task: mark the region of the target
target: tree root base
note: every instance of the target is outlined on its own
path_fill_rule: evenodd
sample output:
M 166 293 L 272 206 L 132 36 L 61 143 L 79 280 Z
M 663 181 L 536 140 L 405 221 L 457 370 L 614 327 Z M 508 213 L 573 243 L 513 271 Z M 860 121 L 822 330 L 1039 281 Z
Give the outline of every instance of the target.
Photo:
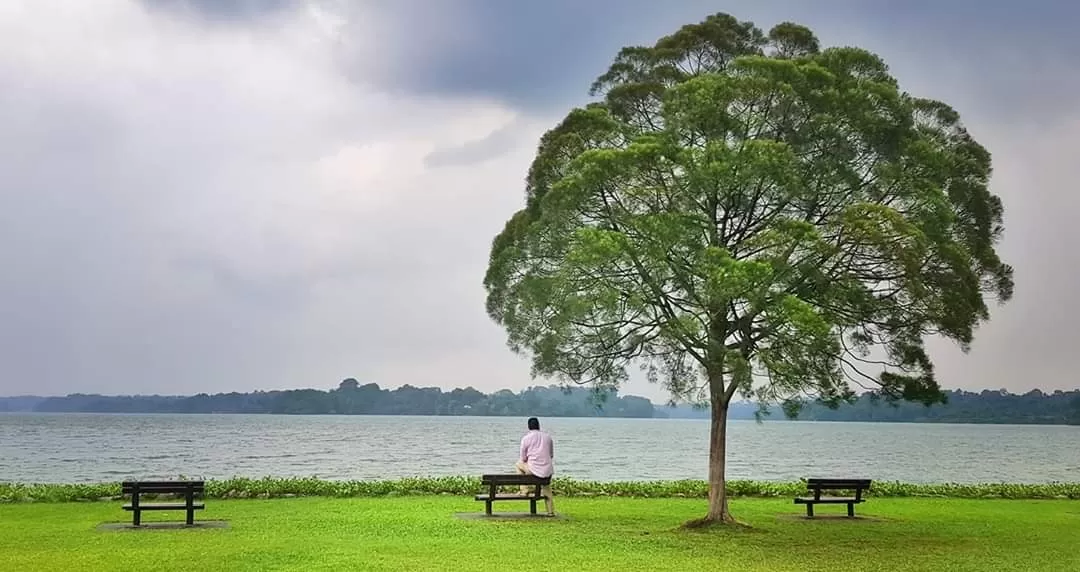
M 749 530 L 753 528 L 748 524 L 737 520 L 731 515 L 726 515 L 720 519 L 714 518 L 702 518 L 689 521 L 683 524 L 680 528 L 687 530 L 706 530 L 711 528 L 740 529 Z

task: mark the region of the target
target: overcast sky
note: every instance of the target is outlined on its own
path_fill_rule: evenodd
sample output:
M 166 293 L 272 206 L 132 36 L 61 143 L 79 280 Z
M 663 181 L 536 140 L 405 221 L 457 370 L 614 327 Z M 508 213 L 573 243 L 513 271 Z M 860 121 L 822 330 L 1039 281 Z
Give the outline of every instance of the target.
M 994 155 L 994 190 L 1005 199 L 1007 236 L 1000 250 L 1016 270 L 1017 296 L 980 331 L 970 355 L 936 342 L 939 378 L 946 388 L 1075 389 L 1080 273 L 1080 196 L 1073 187 L 1080 178 L 1080 40 L 1074 28 L 1080 9 L 1062 1 L 865 1 L 445 0 L 315 1 L 286 0 L 3 0 L 0 4 L 0 394 L 177 393 L 334 386 L 346 376 L 379 384 L 520 389 L 530 385 L 527 360 L 506 350 L 504 333 L 485 315 L 481 282 L 492 238 L 523 203 L 523 179 L 541 133 L 586 99 L 588 86 L 623 45 L 646 43 L 719 10 L 767 27 L 789 19 L 811 26 L 826 45 L 859 44 L 883 55 L 907 91 L 949 101 Z M 661 399 L 662 391 L 637 380 L 624 391 Z

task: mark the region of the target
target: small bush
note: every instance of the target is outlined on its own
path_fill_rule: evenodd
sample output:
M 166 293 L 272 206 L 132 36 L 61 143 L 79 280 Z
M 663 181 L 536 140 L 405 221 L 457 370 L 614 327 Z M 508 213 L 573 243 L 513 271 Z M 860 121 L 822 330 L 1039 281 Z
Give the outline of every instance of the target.
M 306 496 L 331 497 L 356 497 L 450 495 L 470 496 L 482 489 L 479 477 L 460 477 L 408 478 L 396 480 L 325 480 L 316 478 L 294 477 L 285 478 L 267 477 L 257 479 L 238 477 L 230 479 L 207 481 L 207 498 L 272 498 Z M 918 484 L 878 481 L 867 496 L 886 497 L 929 497 L 983 499 L 1080 499 L 1080 483 L 1018 484 L 1001 483 L 975 484 Z M 598 482 L 558 477 L 551 484 L 558 496 L 605 496 L 651 498 L 706 498 L 708 489 L 706 481 L 697 480 Z M 0 483 L 0 502 L 67 502 L 113 500 L 120 498 L 120 483 L 88 484 L 38 484 Z M 727 483 L 729 494 L 734 497 L 792 497 L 806 492 L 804 483 L 733 480 Z

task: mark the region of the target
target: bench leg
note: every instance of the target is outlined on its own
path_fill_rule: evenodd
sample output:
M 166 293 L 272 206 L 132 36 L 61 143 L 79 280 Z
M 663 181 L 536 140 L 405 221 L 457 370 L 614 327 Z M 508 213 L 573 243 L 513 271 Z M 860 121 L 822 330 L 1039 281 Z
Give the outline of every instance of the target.
M 854 503 L 848 503 L 847 505 L 847 509 L 848 517 L 853 517 L 855 516 L 854 511 Z
M 133 526 L 141 526 L 141 510 L 136 509 L 132 511 L 133 513 Z
M 189 487 L 185 495 L 185 499 L 187 507 L 186 510 L 186 524 L 189 526 L 193 526 L 194 522 L 194 489 Z
M 542 488 L 542 495 L 544 496 L 547 513 L 550 516 L 554 516 L 553 493 L 550 484 Z
M 811 519 L 814 515 L 813 503 L 807 503 L 806 506 L 807 517 Z
M 536 515 L 537 513 L 537 500 L 534 496 L 533 498 L 530 498 L 530 514 L 532 515 Z

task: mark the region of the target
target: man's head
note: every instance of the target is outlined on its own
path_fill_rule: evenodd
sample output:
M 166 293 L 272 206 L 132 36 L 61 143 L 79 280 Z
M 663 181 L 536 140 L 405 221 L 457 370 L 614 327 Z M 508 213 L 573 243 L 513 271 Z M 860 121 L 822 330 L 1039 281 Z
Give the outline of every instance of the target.
M 540 430 L 540 425 L 538 420 L 536 417 L 532 417 L 527 420 L 528 430 Z

